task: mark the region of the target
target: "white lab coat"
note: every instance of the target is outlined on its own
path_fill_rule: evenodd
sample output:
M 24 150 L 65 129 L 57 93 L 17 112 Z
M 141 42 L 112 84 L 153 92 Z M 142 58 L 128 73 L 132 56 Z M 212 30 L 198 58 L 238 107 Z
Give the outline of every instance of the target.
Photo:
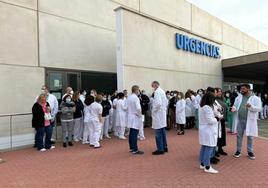
M 131 128 L 138 130 L 140 130 L 142 128 L 143 124 L 142 119 L 142 115 L 140 101 L 136 94 L 131 94 L 127 99 L 128 117 L 128 127 Z
M 184 124 L 186 123 L 185 108 L 186 103 L 184 99 L 181 99 L 177 101 L 176 106 L 176 123 L 179 124 Z
M 116 125 L 117 127 L 116 122 L 116 107 L 118 99 L 116 99 L 118 98 L 114 99 L 112 104 L 113 110 L 112 124 L 112 128 L 115 129 Z
M 224 118 L 223 117 L 223 114 L 220 112 L 223 112 L 224 109 L 223 108 L 216 100 L 214 104 L 213 106 L 214 106 L 213 110 L 214 114 L 214 116 L 220 119 Z M 221 121 L 218 121 L 218 137 L 221 138 L 222 134 L 221 125 Z
M 126 100 L 124 99 L 120 99 L 117 101 L 116 108 L 116 126 L 121 127 L 126 127 L 127 125 L 127 109 Z
M 212 107 L 206 105 L 204 106 L 199 108 L 199 141 L 200 145 L 211 146 L 209 147 L 214 147 L 217 145 L 218 131 L 218 122 L 216 118 L 215 117 Z
M 192 95 L 191 97 L 192 105 L 192 110 L 195 117 L 195 112 L 199 107 L 199 105 L 196 99 L 196 96 Z
M 257 137 L 258 135 L 258 129 L 257 124 L 258 114 L 261 110 L 262 112 L 262 103 L 259 97 L 258 97 L 254 95 L 248 99 L 247 103 L 251 105 L 252 106 L 248 109 L 248 113 L 246 127 L 246 135 L 248 136 L 252 136 Z M 235 100 L 234 105 L 235 106 L 233 106 L 236 111 L 234 113 L 234 132 L 237 132 L 237 127 L 239 119 L 238 118 L 238 113 L 240 106 L 241 105 L 243 96 L 240 94 Z
M 199 109 L 202 98 L 202 97 L 199 93 L 197 96 L 196 94 L 195 100 L 196 98 L 196 103 L 198 106 L 197 110 L 198 109 Z
M 168 99 L 167 101 L 166 95 L 164 91 L 164 90 L 159 87 L 159 88 L 156 89 L 154 93 L 154 98 L 152 106 L 152 128 L 155 129 L 159 129 L 163 128 L 167 126 L 167 120 L 166 122 Z
M 193 107 L 192 102 L 190 98 L 186 98 L 185 101 L 186 102 L 185 111 L 186 117 L 190 117 L 194 116 L 193 113 L 192 109 Z

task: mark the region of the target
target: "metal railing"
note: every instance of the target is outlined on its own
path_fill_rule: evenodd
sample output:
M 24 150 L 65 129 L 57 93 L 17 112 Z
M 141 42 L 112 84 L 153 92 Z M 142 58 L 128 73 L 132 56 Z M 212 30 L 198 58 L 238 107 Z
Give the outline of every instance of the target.
M 22 113 L 4 114 L 0 114 L 0 150 L 11 150 L 15 148 L 28 146 L 33 144 L 34 142 L 34 137 L 35 131 L 32 127 L 32 114 L 33 113 L 30 112 L 26 113 Z M 55 124 L 55 130 L 54 132 L 55 136 L 56 141 L 58 137 L 57 125 L 57 121 Z

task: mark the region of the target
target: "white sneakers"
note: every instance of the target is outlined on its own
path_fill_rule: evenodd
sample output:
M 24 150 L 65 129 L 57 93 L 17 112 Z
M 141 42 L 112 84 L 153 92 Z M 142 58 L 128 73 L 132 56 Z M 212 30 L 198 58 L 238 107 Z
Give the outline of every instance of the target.
M 146 137 L 139 137 L 139 141 L 140 139 L 141 141 L 146 139 L 144 138 Z
M 203 170 L 205 169 L 205 166 L 200 165 L 200 169 Z
M 210 168 L 208 169 L 204 168 L 204 172 L 214 174 L 216 174 L 220 172 L 214 169 L 210 166 Z
M 53 150 L 51 149 L 55 149 L 55 146 L 53 144 L 50 149 Z
M 119 139 L 125 140 L 128 139 L 124 136 L 120 136 Z
M 47 151 L 47 149 L 43 148 L 38 151 L 43 152 Z M 53 145 L 48 149 L 50 150 L 55 149 L 55 146 Z
M 216 174 L 220 172 L 216 170 L 212 168 L 212 167 L 211 165 L 209 169 L 204 168 L 206 167 L 202 165 L 201 164 L 199 168 L 202 170 L 205 170 L 203 171 L 207 173 Z

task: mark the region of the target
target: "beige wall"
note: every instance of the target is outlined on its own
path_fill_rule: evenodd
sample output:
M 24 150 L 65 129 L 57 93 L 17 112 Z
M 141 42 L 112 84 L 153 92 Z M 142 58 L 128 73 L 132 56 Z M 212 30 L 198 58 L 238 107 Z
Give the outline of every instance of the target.
M 32 9 L 36 9 L 36 1 L 17 1 L 8 1 L 4 2 L 0 1 L 0 45 L 1 43 L 0 52 L 0 76 L 1 74 L 0 86 L 3 92 L 1 92 L 0 96 L 3 100 L 0 110 L 0 114 L 17 113 L 21 113 L 30 112 L 35 98 L 38 93 L 40 93 L 40 88 L 43 83 L 44 85 L 44 69 L 38 67 L 38 54 L 37 19 L 37 12 Z
M 20 6 L 31 9 L 37 10 L 37 0 L 0 0 L 0 2 L 3 2 L 15 5 Z
M 191 4 L 184 0 L 157 0 L 157 2 L 154 0 L 140 0 L 140 12 L 143 13 L 147 14 L 160 19 L 167 22 L 178 26 L 186 29 L 191 30 Z
M 217 18 L 212 16 L 206 12 L 193 5 L 192 6 L 192 32 L 196 33 L 213 40 L 221 42 L 223 41 L 222 22 L 222 21 Z
M 0 79 L 0 86 L 2 91 L 0 96 L 3 100 L 0 110 L 0 114 L 19 113 L 31 112 L 31 108 L 37 95 L 41 93 L 41 87 L 44 83 L 44 68 L 32 67 L 20 66 L 0 65 L 0 76 L 5 79 Z
M 221 86 L 222 75 L 220 59 L 215 59 L 176 49 L 175 44 L 175 33 L 178 32 L 184 34 L 186 33 L 170 26 L 139 15 L 129 11 L 121 9 L 117 11 L 118 17 L 118 21 L 122 23 L 117 23 L 118 29 L 122 39 L 118 36 L 117 52 L 118 54 L 118 70 L 119 90 L 130 88 L 132 84 L 137 84 L 148 90 L 150 86 L 151 81 L 156 80 L 161 81 L 162 87 L 165 89 L 181 89 L 185 90 L 188 88 L 197 89 L 203 86 Z M 204 39 L 198 39 L 209 42 Z M 187 84 L 185 84 L 185 80 L 187 80 Z
M 94 26 L 111 29 L 115 30 L 115 17 L 113 9 L 119 5 L 112 1 L 108 0 L 67 0 L 69 1 L 63 0 L 39 0 L 39 10 L 45 13 L 54 14 L 52 15 L 63 17 L 67 19 L 71 19 L 74 22 L 80 22 L 93 25 Z
M 71 69 L 85 70 L 109 72 L 116 72 L 115 65 L 115 33 L 109 30 L 98 28 L 64 19 L 59 17 L 55 17 L 47 14 L 40 13 L 39 21 L 40 25 L 40 66 L 49 67 Z
M 26 9 L 0 2 L 0 45 L 1 43 L 0 52 L 0 64 L 11 64 L 33 66 L 37 66 L 38 64 L 37 29 L 37 15 L 36 11 Z

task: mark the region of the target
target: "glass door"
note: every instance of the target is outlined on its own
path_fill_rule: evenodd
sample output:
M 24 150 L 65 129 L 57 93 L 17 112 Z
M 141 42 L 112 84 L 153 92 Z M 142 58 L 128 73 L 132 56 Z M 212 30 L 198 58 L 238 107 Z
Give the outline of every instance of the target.
M 61 102 L 62 97 L 65 92 L 65 89 L 68 87 L 72 87 L 74 91 L 76 91 L 80 89 L 80 82 L 81 84 L 80 73 L 78 72 L 72 72 L 53 70 L 47 70 L 46 77 L 46 82 L 48 86 L 50 93 L 56 96 L 59 102 Z
M 64 74 L 61 72 L 48 71 L 47 76 L 47 82 L 48 88 L 51 94 L 55 95 L 59 102 L 61 100 L 63 92 L 64 92 Z
M 73 91 L 76 91 L 80 89 L 80 75 L 79 73 L 71 72 L 67 72 L 66 75 L 66 87 L 68 87 L 68 86 L 72 87 Z

